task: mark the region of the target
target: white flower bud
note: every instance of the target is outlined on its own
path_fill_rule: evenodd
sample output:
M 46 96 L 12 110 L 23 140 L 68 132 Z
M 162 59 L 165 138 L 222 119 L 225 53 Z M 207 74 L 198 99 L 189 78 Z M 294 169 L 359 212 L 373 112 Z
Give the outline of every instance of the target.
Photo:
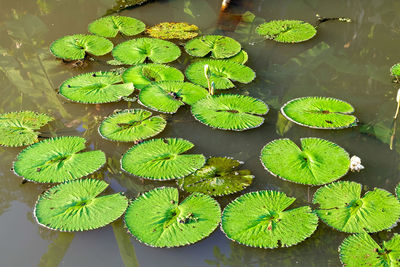
M 363 169 L 364 169 L 364 167 L 361 163 L 361 159 L 357 156 L 356 157 L 355 155 L 351 157 L 350 162 L 350 170 L 353 172 L 357 171 L 358 172 Z

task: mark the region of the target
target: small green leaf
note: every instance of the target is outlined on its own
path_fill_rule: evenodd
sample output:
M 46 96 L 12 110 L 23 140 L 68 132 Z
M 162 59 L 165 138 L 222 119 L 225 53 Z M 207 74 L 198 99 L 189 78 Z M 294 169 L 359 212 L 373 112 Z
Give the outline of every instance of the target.
M 398 63 L 394 65 L 390 68 L 390 71 L 391 75 L 396 77 L 400 77 L 400 63 Z
M 239 42 L 229 37 L 218 35 L 205 35 L 207 36 L 202 36 L 194 39 L 185 44 L 185 48 L 186 52 L 190 55 L 197 57 L 203 57 L 211 53 L 211 57 L 218 59 L 228 58 L 233 56 L 237 54 L 241 50 L 241 46 Z
M 187 23 L 164 22 L 156 25 L 146 30 L 146 31 L 151 37 L 163 39 L 180 39 L 184 40 L 187 39 L 191 39 L 195 37 L 199 34 L 199 29 L 196 25 L 192 25 Z
M 110 38 L 115 37 L 119 32 L 127 36 L 131 36 L 139 34 L 145 30 L 145 24 L 141 21 L 131 17 L 121 16 L 108 16 L 96 20 L 90 24 L 88 28 L 90 33 L 100 36 Z
M 298 20 L 273 20 L 262 24 L 258 26 L 256 30 L 258 34 L 264 36 L 265 38 L 273 40 L 278 42 L 289 43 L 296 43 L 306 41 L 310 39 L 315 36 L 317 32 L 314 26 L 306 22 Z

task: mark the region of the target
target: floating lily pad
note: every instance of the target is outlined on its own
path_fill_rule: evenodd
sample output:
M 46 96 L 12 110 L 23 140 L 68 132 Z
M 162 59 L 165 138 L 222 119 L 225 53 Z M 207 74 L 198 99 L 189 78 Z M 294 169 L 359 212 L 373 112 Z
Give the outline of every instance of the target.
M 205 157 L 201 154 L 182 154 L 194 146 L 192 143 L 186 140 L 178 138 L 167 138 L 163 139 L 154 139 L 143 142 L 132 147 L 122 156 L 121 163 L 122 169 L 131 174 L 148 179 L 155 180 L 170 180 L 184 177 L 194 172 L 203 166 L 205 162 Z
M 357 118 L 350 114 L 354 112 L 354 108 L 347 102 L 333 98 L 325 97 L 303 97 L 294 99 L 286 103 L 281 109 L 281 113 L 289 120 L 299 125 L 317 129 L 340 129 L 355 126 L 357 125 Z
M 250 68 L 241 64 L 227 60 L 203 60 L 190 64 L 187 69 L 185 73 L 187 78 L 192 82 L 196 84 L 200 85 L 204 87 L 208 87 L 208 83 L 207 79 L 204 74 L 204 65 L 208 64 L 209 68 L 209 76 L 210 82 L 214 82 L 215 86 L 215 89 L 228 89 L 234 87 L 233 81 L 235 81 L 246 84 L 251 82 L 255 77 L 254 71 Z
M 400 77 L 400 63 L 396 63 L 398 64 L 393 65 L 390 70 L 391 75 L 396 77 Z
M 54 119 L 46 114 L 38 113 L 31 111 L 21 111 L 17 112 L 12 112 L 8 113 L 0 114 L 0 145 L 13 147 L 20 146 L 29 145 L 34 143 L 38 141 L 38 136 L 40 133 L 36 131 L 46 124 Z
M 187 104 L 192 105 L 201 99 L 205 98 L 209 93 L 202 87 L 188 82 L 166 81 L 167 82 L 154 83 L 147 86 L 140 91 L 139 96 L 139 103 L 140 103 L 149 108 L 160 112 L 169 113 L 174 113 L 178 110 L 181 105 Z
M 199 34 L 199 29 L 196 25 L 192 25 L 187 23 L 164 22 L 154 26 L 146 30 L 146 31 L 151 37 L 163 39 L 191 39 L 195 37 Z
M 316 212 L 321 219 L 330 226 L 340 231 L 351 233 L 372 232 L 376 232 L 393 227 L 400 217 L 400 204 L 396 197 L 384 190 L 376 188 L 372 191 L 368 191 L 365 195 L 361 197 L 362 185 L 354 182 L 342 181 L 344 182 L 335 182 L 320 188 L 314 195 L 313 203 L 320 205 Z
M 258 26 L 256 30 L 258 34 L 264 36 L 265 38 L 273 40 L 278 42 L 289 43 L 296 43 L 306 41 L 310 39 L 315 36 L 317 32 L 314 26 L 306 22 L 298 20 L 273 20 L 262 24 Z
M 221 210 L 219 204 L 211 197 L 198 193 L 193 194 L 188 197 L 179 204 L 179 194 L 177 188 L 166 187 L 155 189 L 145 193 L 133 201 L 128 208 L 125 217 L 125 222 L 129 232 L 141 242 L 153 247 L 175 247 L 187 245 L 197 242 L 207 237 L 215 230 L 219 223 L 221 218 Z
M 90 24 L 88 28 L 90 32 L 96 35 L 104 37 L 111 38 L 115 37 L 119 33 L 129 36 L 137 35 L 145 30 L 145 24 L 141 21 L 131 17 L 121 16 L 108 16 L 96 20 Z
M 57 183 L 77 179 L 90 174 L 102 167 L 106 160 L 103 152 L 99 150 L 94 151 L 80 152 L 85 149 L 85 139 L 80 137 L 71 136 L 61 137 L 46 139 L 40 142 L 34 144 L 26 148 L 18 154 L 17 159 L 14 163 L 14 172 L 26 180 L 42 183 Z
M 102 227 L 118 219 L 125 211 L 128 205 L 128 199 L 120 193 L 109 195 L 98 196 L 108 187 L 107 183 L 103 181 L 94 179 L 81 179 L 60 184 L 52 188 L 40 195 L 35 207 L 34 215 L 38 223 L 50 229 L 62 231 L 81 231 L 90 230 Z
M 232 57 L 226 59 L 227 61 L 231 61 L 236 62 L 240 64 L 245 64 L 248 60 L 248 55 L 246 51 L 242 50 L 239 53 Z
M 132 65 L 136 64 L 143 63 L 147 58 L 155 63 L 166 63 L 171 62 L 177 59 L 181 54 L 180 48 L 173 43 L 168 41 L 152 38 L 139 38 L 127 41 L 126 41 L 118 45 L 113 49 L 112 54 L 115 59 L 125 64 Z
M 230 203 L 223 211 L 221 228 L 228 238 L 241 244 L 253 247 L 268 248 L 287 247 L 295 245 L 313 234 L 317 227 L 318 223 L 318 217 L 314 214 L 309 206 L 304 206 L 290 210 L 286 210 L 295 200 L 295 198 L 289 197 L 282 192 L 266 190 L 248 193 L 241 196 Z
M 218 59 L 228 58 L 233 56 L 237 54 L 241 49 L 240 43 L 233 39 L 229 37 L 218 35 L 207 35 L 203 36 L 193 39 L 186 43 L 185 48 L 186 51 L 189 55 L 197 57 L 203 57 L 211 53 L 211 57 Z
M 252 97 L 241 95 L 225 94 L 223 95 L 217 95 L 209 96 L 195 103 L 192 107 L 192 113 L 195 118 L 202 123 L 214 128 L 226 130 L 242 131 L 258 127 L 264 122 L 264 118 L 260 115 L 265 115 L 268 111 L 268 106 L 260 100 Z
M 130 95 L 134 92 L 134 87 L 132 83 L 124 83 L 120 74 L 115 72 L 107 72 L 100 71 L 96 72 L 86 73 L 75 76 L 63 82 L 63 83 L 60 87 L 59 93 L 68 99 L 75 102 L 92 104 L 114 102 L 120 101 L 122 97 L 126 97 Z
M 344 266 L 349 267 L 369 266 L 382 267 L 400 266 L 400 235 L 395 234 L 391 240 L 382 242 L 382 246 L 378 245 L 371 237 L 368 233 L 361 233 L 359 234 L 355 234 L 350 236 L 345 239 L 339 248 L 340 259 Z
M 53 42 L 50 47 L 50 50 L 56 57 L 67 60 L 79 60 L 85 58 L 86 54 L 90 54 L 96 56 L 101 56 L 106 54 L 110 52 L 113 48 L 113 43 L 106 38 L 94 35 L 89 35 L 77 34 L 75 35 L 65 36 Z
M 181 71 L 175 68 L 166 65 L 150 63 L 151 64 L 142 64 L 131 67 L 123 73 L 122 77 L 125 83 L 132 82 L 137 89 L 142 89 L 148 85 L 154 82 L 169 81 L 184 81 L 184 76 Z
M 191 193 L 195 192 L 202 193 L 213 196 L 220 196 L 238 192 L 249 186 L 252 182 L 254 177 L 249 170 L 236 170 L 242 163 L 239 161 L 231 158 L 219 157 L 214 157 L 207 160 L 206 165 L 189 176 L 177 180 L 178 185 L 184 190 Z
M 166 120 L 159 116 L 150 116 L 153 114 L 151 112 L 146 110 L 140 109 L 127 109 L 115 113 L 105 119 L 101 124 L 99 128 L 99 132 L 101 136 L 107 139 L 114 141 L 133 142 L 146 139 L 154 136 L 163 131 L 166 125 Z
M 317 138 L 301 138 L 301 149 L 289 139 L 281 139 L 275 140 L 267 144 L 261 151 L 261 161 L 265 168 L 273 175 L 292 182 L 310 185 L 321 185 L 332 182 L 342 177 L 348 172 L 350 164 L 349 154 L 342 148 L 336 144 L 326 140 Z

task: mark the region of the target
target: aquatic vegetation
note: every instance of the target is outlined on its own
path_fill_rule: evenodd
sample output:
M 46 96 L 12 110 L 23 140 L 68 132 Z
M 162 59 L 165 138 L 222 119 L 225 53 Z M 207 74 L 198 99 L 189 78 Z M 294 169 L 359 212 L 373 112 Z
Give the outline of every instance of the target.
M 134 92 L 134 87 L 132 83 L 124 83 L 120 74 L 116 72 L 104 71 L 100 71 L 96 72 L 91 72 L 78 75 L 64 81 L 60 87 L 59 92 L 61 95 L 72 101 L 82 103 L 92 104 L 114 102 L 120 101 L 122 97 L 126 97 L 130 95 Z
M 264 191 L 258 191 L 245 194 L 232 201 L 223 211 L 221 228 L 228 238 L 241 244 L 253 247 L 267 248 L 288 247 L 298 244 L 313 234 L 318 225 L 318 217 L 314 214 L 309 206 L 304 206 L 290 210 L 286 210 L 296 199 L 288 196 L 282 192 L 266 190 Z
M 191 39 L 195 37 L 199 34 L 199 28 L 195 25 L 190 24 L 186 23 L 164 22 L 159 24 L 158 24 L 147 29 L 146 32 L 148 34 L 152 37 L 156 38 L 165 39 Z
M 229 37 L 218 35 L 206 35 L 191 40 L 185 44 L 185 50 L 189 55 L 197 57 L 203 57 L 210 54 L 212 58 L 218 59 L 222 59 L 231 57 L 237 54 L 241 50 L 241 46 L 239 42 Z
M 147 107 L 151 109 L 155 110 L 159 112 L 170 113 L 176 113 L 180 106 L 187 104 L 192 105 L 194 104 L 208 95 L 207 91 L 202 87 L 188 82 L 170 81 L 166 81 L 164 82 L 154 83 L 147 86 L 142 89 L 139 94 L 138 102 Z
M 400 234 L 395 234 L 389 241 L 383 241 L 381 246 L 376 243 L 368 233 L 361 233 L 352 235 L 346 238 L 340 246 L 339 249 L 340 259 L 343 265 L 347 267 L 372 266 L 399 266 L 400 262 Z
M 396 197 L 384 190 L 377 188 L 364 194 L 364 196 L 361 196 L 362 185 L 355 182 L 339 181 L 322 187 L 316 191 L 312 202 L 320 207 L 315 211 L 321 219 L 328 225 L 340 231 L 349 233 L 376 232 L 384 230 L 393 227 L 400 217 L 400 204 Z
M 120 193 L 98 196 L 109 186 L 106 182 L 94 179 L 80 179 L 82 180 L 70 181 L 58 185 L 51 188 L 39 196 L 34 212 L 34 216 L 39 224 L 50 229 L 62 231 L 82 231 L 96 229 L 104 226 L 118 219 L 125 211 L 128 205 L 128 199 Z
M 20 111 L 16 112 L 12 112 L 8 113 L 0 114 L 0 145 L 12 147 L 28 145 L 32 144 L 38 141 L 38 135 L 41 133 L 36 131 L 48 123 L 54 120 L 54 118 L 45 114 L 35 112 L 31 111 Z
M 140 196 L 131 203 L 126 212 L 125 217 L 125 223 L 130 233 L 141 242 L 149 246 L 156 247 L 175 247 L 187 245 L 197 242 L 207 237 L 215 230 L 219 223 L 221 218 L 221 209 L 218 203 L 212 198 L 203 194 L 195 193 L 180 202 L 178 189 L 169 187 L 161 187 L 147 192 Z
M 233 56 L 229 58 L 226 58 L 225 60 L 239 63 L 240 64 L 245 64 L 248 60 L 248 55 L 246 51 L 242 50 L 240 52 Z
M 106 161 L 105 155 L 101 150 L 81 152 L 85 147 L 86 139 L 76 136 L 61 137 L 46 139 L 30 146 L 21 151 L 18 155 L 13 167 L 15 173 L 27 180 L 42 183 L 57 183 L 81 178 L 94 172 L 103 166 Z
M 263 36 L 267 39 L 270 39 L 278 42 L 287 43 L 296 43 L 306 41 L 314 37 L 317 32 L 314 26 L 306 22 L 298 20 L 271 20 L 273 21 L 266 22 L 258 26 L 256 30 L 259 35 Z
M 341 147 L 329 141 L 318 138 L 301 138 L 301 149 L 289 139 L 277 139 L 265 145 L 261 152 L 261 161 L 266 170 L 276 177 L 296 183 L 311 185 L 321 185 L 332 182 L 344 176 L 349 171 L 350 163 L 349 154 Z
M 87 54 L 97 56 L 101 56 L 106 54 L 110 52 L 113 48 L 113 43 L 106 38 L 94 35 L 75 34 L 73 35 L 65 36 L 53 42 L 50 47 L 50 50 L 54 56 L 66 60 L 80 60 L 85 58 Z
M 400 200 L 400 183 L 396 186 L 395 191 L 396 195 L 399 200 Z
M 170 180 L 184 177 L 194 172 L 200 168 L 205 164 L 205 157 L 201 154 L 182 154 L 194 147 L 192 143 L 186 140 L 178 138 L 165 138 L 163 139 L 152 139 L 136 145 L 129 149 L 121 158 L 121 168 L 125 171 L 136 176 L 153 180 Z
M 399 78 L 400 76 L 400 63 L 398 63 L 394 65 L 390 68 L 390 74 L 396 78 Z
M 150 138 L 158 134 L 163 131 L 166 125 L 166 120 L 159 116 L 152 116 L 152 112 L 142 109 L 128 109 L 115 112 L 104 120 L 99 127 L 99 132 L 102 137 L 112 141 L 135 142 Z
M 119 33 L 123 34 L 127 36 L 131 36 L 136 35 L 144 31 L 146 26 L 143 22 L 137 19 L 131 17 L 121 16 L 107 16 L 96 20 L 89 25 L 88 30 L 93 34 L 104 37 L 111 38 L 115 37 Z
M 209 96 L 193 104 L 191 110 L 194 117 L 200 122 L 208 126 L 219 129 L 227 130 L 242 131 L 258 127 L 264 122 L 264 118 L 260 115 L 265 115 L 269 110 L 267 105 L 260 100 L 249 96 L 229 94 L 219 95 Z
M 350 104 L 344 101 L 328 97 L 303 97 L 294 99 L 286 103 L 281 109 L 281 113 L 289 120 L 299 125 L 316 129 L 340 129 L 355 126 L 357 125 L 357 118 L 353 115 L 354 109 Z
M 176 180 L 180 188 L 188 192 L 192 193 L 196 192 L 206 194 L 212 196 L 223 196 L 241 191 L 247 187 L 252 183 L 254 176 L 252 175 L 250 170 L 235 170 L 243 163 L 232 158 L 220 157 L 213 157 L 208 159 L 205 165 L 194 173 L 183 178 Z
M 247 84 L 254 80 L 255 76 L 255 72 L 250 68 L 239 63 L 227 60 L 203 60 L 201 61 L 195 62 L 188 66 L 185 72 L 186 76 L 190 81 L 194 83 L 202 86 L 207 88 L 208 84 L 207 79 L 204 74 L 204 66 L 207 65 L 209 66 L 209 77 L 211 81 L 215 83 L 215 89 L 227 89 L 235 87 L 232 81 L 234 81 Z
M 125 83 L 129 83 L 130 82 L 134 84 L 135 88 L 140 90 L 150 84 L 154 82 L 169 81 L 179 81 L 184 82 L 184 77 L 183 73 L 179 70 L 173 67 L 161 64 L 150 63 L 148 64 L 140 64 L 129 68 L 121 75 Z
M 118 45 L 113 49 L 112 54 L 115 59 L 125 64 L 129 65 L 133 65 L 141 63 L 148 59 L 155 63 L 166 63 L 171 62 L 175 60 L 181 55 L 181 51 L 178 46 L 171 42 L 163 40 L 152 38 L 138 38 L 132 40 L 126 41 Z

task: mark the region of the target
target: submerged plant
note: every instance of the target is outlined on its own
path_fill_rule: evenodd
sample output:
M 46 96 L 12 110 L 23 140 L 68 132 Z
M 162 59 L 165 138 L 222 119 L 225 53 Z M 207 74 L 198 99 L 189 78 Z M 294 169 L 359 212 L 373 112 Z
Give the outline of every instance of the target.
M 19 153 L 13 167 L 15 173 L 27 180 L 42 183 L 57 183 L 81 178 L 94 172 L 103 166 L 106 161 L 105 154 L 99 150 L 94 151 L 80 152 L 85 149 L 85 139 L 77 136 L 68 136 L 46 139 L 40 142 L 34 144 L 26 148 Z
M 194 172 L 200 168 L 205 164 L 205 157 L 201 154 L 182 154 L 194 147 L 192 143 L 186 140 L 178 138 L 166 138 L 164 139 L 154 139 L 143 142 L 132 147 L 122 156 L 121 163 L 121 168 L 128 173 L 144 178 L 154 180 L 170 180 L 184 177 Z
M 265 37 L 265 38 L 284 43 L 296 43 L 306 41 L 310 39 L 315 36 L 317 32 L 314 26 L 306 22 L 298 20 L 273 20 L 262 24 L 258 26 L 256 30 L 258 34 Z
M 189 55 L 197 57 L 203 57 L 210 54 L 212 58 L 220 59 L 227 58 L 231 57 L 237 54 L 241 49 L 240 43 L 233 39 L 229 37 L 218 35 L 206 35 L 194 39 L 185 44 L 185 50 Z
M 188 245 L 199 241 L 207 237 L 215 230 L 219 223 L 221 218 L 221 210 L 219 204 L 212 197 L 198 193 L 193 194 L 189 196 L 181 202 L 179 202 L 179 193 L 176 188 L 166 187 L 162 187 L 147 192 L 135 199 L 129 206 L 125 215 L 125 223 L 130 233 L 141 242 L 149 246 L 156 247 L 175 247 Z
M 0 114 L 0 145 L 12 147 L 28 145 L 32 144 L 38 141 L 38 136 L 40 133 L 36 131 L 54 119 L 54 118 L 44 114 L 31 111 L 20 111 L 16 112 L 12 112 L 8 113 Z
M 119 33 L 123 34 L 127 36 L 132 36 L 140 33 L 144 31 L 146 26 L 143 22 L 137 19 L 131 17 L 121 16 L 107 16 L 96 20 L 90 24 L 88 28 L 90 33 L 100 36 L 110 38 L 117 37 L 115 36 Z
M 151 37 L 163 39 L 191 39 L 195 37 L 199 34 L 199 28 L 195 25 L 190 24 L 186 23 L 164 22 L 163 22 L 147 29 L 146 31 Z
M 312 235 L 316 229 L 318 224 L 318 217 L 314 214 L 309 206 L 304 206 L 290 210 L 286 210 L 296 199 L 292 197 L 289 197 L 282 192 L 266 190 L 264 191 L 258 191 L 245 194 L 232 201 L 223 211 L 221 228 L 228 238 L 241 244 L 253 247 L 268 248 L 287 247 L 295 245 Z
M 40 195 L 36 204 L 34 212 L 34 216 L 39 224 L 52 230 L 65 231 L 81 231 L 90 230 L 102 227 L 118 219 L 125 211 L 128 205 L 128 199 L 120 193 L 109 195 L 98 196 L 108 187 L 107 183 L 103 181 L 94 179 L 82 179 L 80 180 L 66 182 L 51 188 L 47 191 Z

